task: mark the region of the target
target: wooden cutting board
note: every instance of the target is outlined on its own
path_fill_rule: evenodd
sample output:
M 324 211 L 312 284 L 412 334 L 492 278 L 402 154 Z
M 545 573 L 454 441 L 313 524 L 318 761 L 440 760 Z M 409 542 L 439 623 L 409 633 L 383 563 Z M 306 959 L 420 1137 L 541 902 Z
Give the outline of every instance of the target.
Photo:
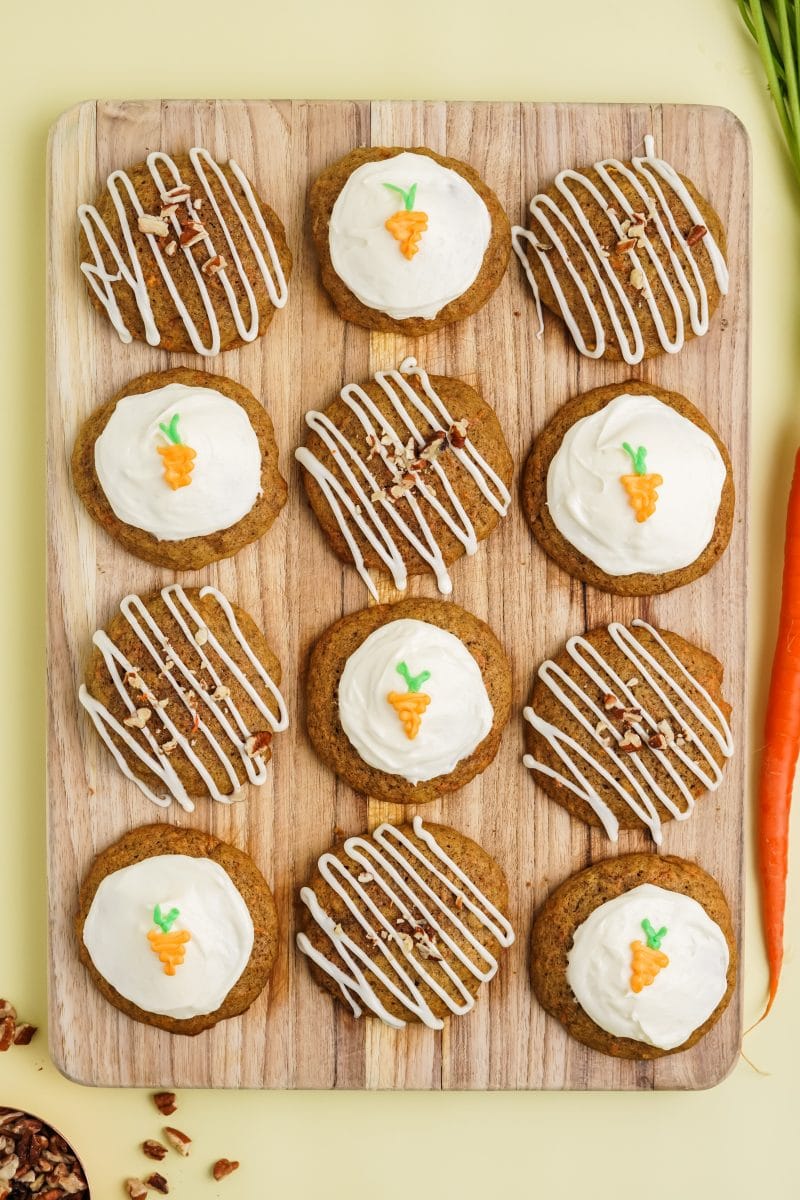
M 538 1007 L 528 981 L 528 944 L 533 910 L 566 875 L 613 853 L 654 848 L 644 835 L 623 832 L 618 848 L 546 799 L 522 765 L 522 709 L 537 665 L 569 636 L 604 622 L 641 616 L 711 649 L 724 663 L 739 745 L 718 793 L 703 800 L 691 821 L 667 824 L 662 851 L 695 859 L 720 881 L 730 901 L 741 941 L 745 728 L 745 620 L 748 439 L 750 168 L 747 135 L 731 112 L 704 107 L 415 102 L 183 102 L 83 103 L 57 120 L 49 146 L 49 770 L 50 1048 L 57 1066 L 74 1080 L 99 1085 L 234 1087 L 663 1089 L 708 1087 L 722 1079 L 737 1059 L 741 1030 L 741 990 L 710 1036 L 688 1052 L 647 1064 L 613 1060 L 577 1044 Z M 619 599 L 580 585 L 549 562 L 534 542 L 517 503 L 487 544 L 453 567 L 454 600 L 491 623 L 511 653 L 515 708 L 495 763 L 463 791 L 421 810 L 426 820 L 451 822 L 485 846 L 508 872 L 517 940 L 474 1012 L 438 1033 L 417 1026 L 396 1032 L 369 1018 L 356 1021 L 311 982 L 307 964 L 294 948 L 295 893 L 338 829 L 352 834 L 409 811 L 366 800 L 336 780 L 312 753 L 305 731 L 301 680 L 309 646 L 333 620 L 368 603 L 364 584 L 330 552 L 307 508 L 293 456 L 308 408 L 326 406 L 342 386 L 398 364 L 411 352 L 428 371 L 459 376 L 475 386 L 498 412 L 519 471 L 534 435 L 562 403 L 580 391 L 635 376 L 683 393 L 705 411 L 731 449 L 738 495 L 735 529 L 729 551 L 709 576 L 680 591 L 654 599 Z M 268 535 L 233 559 L 180 579 L 189 586 L 211 581 L 255 616 L 281 658 L 292 729 L 277 738 L 268 783 L 231 808 L 201 801 L 193 814 L 158 809 L 122 777 L 76 701 L 92 633 L 107 622 L 125 593 L 155 590 L 175 577 L 129 556 L 87 517 L 70 483 L 69 458 L 78 427 L 88 414 L 134 375 L 179 364 L 225 373 L 250 388 L 273 415 L 290 502 Z M 640 152 L 648 131 L 662 154 L 709 196 L 727 226 L 732 287 L 708 336 L 638 367 L 588 361 L 576 354 L 558 322 L 549 317 L 543 341 L 535 338 L 534 305 L 515 259 L 497 293 L 477 316 L 419 341 L 371 333 L 340 321 L 321 289 L 308 232 L 306 190 L 320 169 L 358 144 L 423 146 L 468 160 L 496 191 L 513 222 L 525 223 L 528 201 L 561 167 Z M 288 303 L 261 341 L 211 361 L 123 343 L 90 306 L 78 271 L 77 204 L 94 198 L 110 170 L 141 160 L 151 149 L 181 151 L 199 143 L 219 159 L 234 157 L 286 224 L 295 263 Z M 131 827 L 160 820 L 205 828 L 249 851 L 274 889 L 282 921 L 282 946 L 271 984 L 247 1014 L 194 1039 L 172 1036 L 128 1019 L 101 999 L 78 960 L 72 925 L 79 882 L 94 855 Z M 408 594 L 437 595 L 432 577 L 412 580 Z

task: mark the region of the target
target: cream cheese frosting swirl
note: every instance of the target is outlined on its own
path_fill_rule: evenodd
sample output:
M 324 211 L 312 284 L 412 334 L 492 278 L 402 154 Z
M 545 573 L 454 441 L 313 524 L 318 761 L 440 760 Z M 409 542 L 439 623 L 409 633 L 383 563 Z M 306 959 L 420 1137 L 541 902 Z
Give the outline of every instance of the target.
M 576 930 L 568 957 L 567 980 L 579 1004 L 595 1023 L 613 1036 L 633 1039 L 668 1051 L 680 1046 L 713 1014 L 726 992 L 729 951 L 725 935 L 698 901 L 686 895 L 644 883 L 597 907 Z M 667 930 L 659 945 L 669 962 L 659 970 L 652 982 L 635 993 L 631 987 L 632 942 L 645 940 L 642 923 L 646 919 L 655 930 Z
M 687 567 L 699 557 L 713 536 L 727 469 L 717 445 L 705 431 L 655 396 L 624 394 L 570 426 L 550 464 L 547 479 L 547 506 L 557 530 L 569 543 L 610 576 L 625 576 L 637 573 L 661 574 Z M 633 447 L 647 447 L 647 470 L 661 476 L 654 513 L 644 521 L 637 521 L 620 477 L 631 472 L 631 461 L 623 446 L 626 442 Z
M 332 265 L 338 276 L 364 305 L 399 320 L 415 317 L 433 319 L 444 307 L 467 291 L 479 274 L 491 235 L 492 219 L 484 201 L 463 176 L 426 155 L 405 151 L 391 158 L 365 163 L 353 171 L 335 201 L 329 222 L 329 246 Z M 415 208 L 427 214 L 427 225 L 416 254 L 408 260 L 384 224 L 402 205 L 397 192 L 384 185 L 408 191 L 416 184 Z
M 163 387 L 121 398 L 95 445 L 95 468 L 101 486 L 116 516 L 127 524 L 147 531 L 162 541 L 174 541 L 207 535 L 233 526 L 250 512 L 260 493 L 262 457 L 258 439 L 246 411 L 233 400 L 214 389 L 173 383 Z M 173 490 L 164 479 L 164 464 L 157 448 L 169 444 L 160 426 L 167 425 L 178 412 L 182 440 L 197 452 L 189 485 Z
M 386 623 L 370 634 L 347 660 L 339 683 L 339 715 L 344 732 L 365 763 L 386 773 L 400 776 L 413 784 L 449 774 L 462 759 L 470 755 L 491 730 L 494 713 L 478 663 L 455 634 L 427 622 L 405 618 Z M 412 739 L 407 735 L 402 722 L 388 698 L 390 693 L 403 693 L 407 686 L 397 666 L 403 662 L 416 679 L 424 672 L 430 673 L 421 685 L 430 701 L 421 717 L 419 731 Z
M 96 969 L 124 998 L 149 1012 L 181 1020 L 217 1011 L 242 974 L 251 956 L 255 932 L 248 907 L 227 872 L 212 859 L 169 854 L 152 856 L 105 876 L 95 894 L 83 927 L 83 941 Z M 156 904 L 165 912 L 177 907 L 179 914 L 173 928 L 190 932 L 183 962 L 169 976 L 153 951 L 147 935 L 154 928 L 153 915 Z

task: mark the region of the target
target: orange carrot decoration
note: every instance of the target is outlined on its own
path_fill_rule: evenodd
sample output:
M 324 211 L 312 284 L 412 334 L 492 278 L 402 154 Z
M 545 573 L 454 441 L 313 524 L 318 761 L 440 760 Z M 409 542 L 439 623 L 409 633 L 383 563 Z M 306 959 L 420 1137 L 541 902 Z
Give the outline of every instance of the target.
M 159 427 L 171 443 L 166 446 L 158 446 L 157 449 L 163 460 L 163 472 L 165 480 L 173 491 L 190 484 L 197 452 L 182 442 L 178 430 L 179 413 L 175 413 L 168 426 L 160 422 Z
M 651 985 L 660 971 L 669 964 L 669 958 L 660 948 L 661 942 L 667 932 L 666 926 L 657 931 L 646 917 L 641 923 L 646 936 L 646 944 L 639 940 L 634 940 L 631 944 L 632 957 L 630 987 L 633 992 L 638 994 L 643 988 Z
M 185 944 L 191 940 L 191 933 L 187 930 L 173 930 L 172 926 L 179 915 L 179 910 L 173 907 L 167 915 L 163 916 L 159 904 L 154 908 L 153 921 L 160 928 L 150 930 L 147 935 L 152 951 L 158 955 L 159 960 L 164 966 L 164 973 L 174 977 L 177 967 L 183 964 L 185 956 Z
M 428 217 L 426 213 L 413 210 L 417 187 L 415 182 L 407 192 L 394 184 L 384 183 L 386 188 L 399 194 L 403 199 L 404 207 L 390 216 L 385 223 L 385 227 L 400 244 L 401 253 L 410 261 L 418 251 L 422 235 L 428 228 Z
M 408 689 L 405 693 L 391 692 L 387 694 L 387 700 L 395 710 L 403 726 L 406 737 L 410 740 L 415 739 L 421 727 L 421 719 L 431 700 L 431 696 L 420 692 L 421 685 L 430 677 L 430 671 L 424 671 L 415 677 L 411 675 L 405 662 L 400 662 L 395 669 L 404 678 Z
M 654 514 L 658 498 L 656 489 L 664 483 L 662 475 L 646 472 L 646 461 L 647 451 L 642 445 L 635 452 L 630 444 L 625 442 L 622 447 L 631 459 L 634 473 L 621 476 L 620 480 L 628 495 L 630 505 L 634 510 L 636 522 L 642 523 Z

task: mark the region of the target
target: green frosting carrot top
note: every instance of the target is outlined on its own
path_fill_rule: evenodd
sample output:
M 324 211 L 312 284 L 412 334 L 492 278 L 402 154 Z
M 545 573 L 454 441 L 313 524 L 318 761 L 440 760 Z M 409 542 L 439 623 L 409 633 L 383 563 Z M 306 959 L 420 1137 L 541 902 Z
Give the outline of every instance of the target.
M 388 183 L 384 183 L 383 186 L 401 196 L 403 200 L 405 211 L 413 211 L 418 184 L 414 183 L 407 191 L 401 187 Z
M 180 910 L 176 907 L 171 908 L 165 916 L 162 912 L 160 905 L 156 904 L 153 914 L 153 920 L 155 925 L 159 926 L 164 933 L 168 933 L 177 918 L 180 914 Z
M 396 667 L 396 671 L 402 676 L 410 693 L 418 693 L 422 685 L 431 677 L 429 671 L 423 670 L 418 676 L 412 676 L 405 662 L 400 662 Z
M 648 947 L 655 950 L 660 949 L 661 942 L 668 932 L 666 927 L 661 927 L 657 932 L 649 920 L 646 918 L 640 923 L 645 933 Z

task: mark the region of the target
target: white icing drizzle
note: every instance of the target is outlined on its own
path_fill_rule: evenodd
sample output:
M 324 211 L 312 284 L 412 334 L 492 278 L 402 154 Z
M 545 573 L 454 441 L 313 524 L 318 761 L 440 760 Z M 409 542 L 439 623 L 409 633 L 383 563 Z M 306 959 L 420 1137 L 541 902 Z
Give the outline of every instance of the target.
M 472 914 L 503 948 L 511 945 L 516 938 L 509 922 L 444 851 L 417 815 L 413 820 L 414 835 L 427 846 L 428 854 L 388 822 L 379 826 L 370 837 L 349 837 L 344 847 L 355 869 L 328 852 L 319 859 L 319 870 L 374 945 L 374 954 L 368 955 L 321 906 L 312 888 L 303 887 L 299 896 L 328 938 L 338 961 L 333 961 L 314 947 L 305 933 L 297 933 L 297 947 L 338 983 L 356 1018 L 362 1014 L 362 1004 L 391 1027 L 400 1028 L 406 1023 L 386 1011 L 366 974 L 374 975 L 407 1010 L 431 1029 L 444 1027 L 420 991 L 418 980 L 429 986 L 455 1016 L 469 1012 L 476 1003 L 451 964 L 456 959 L 481 983 L 489 980 L 498 972 L 498 960 L 481 944 L 458 913 Z M 398 919 L 413 927 L 423 921 L 436 936 L 435 948 L 442 958 L 421 955 L 419 942 L 404 950 L 404 936 L 372 900 L 363 883 L 373 881 L 397 911 Z M 453 905 L 439 898 L 415 867 L 417 863 L 439 880 L 452 897 Z M 452 997 L 430 969 L 433 962 L 458 994 Z M 474 954 L 461 949 L 453 935 L 464 937 Z M 457 886 L 445 872 L 454 875 L 461 886 Z
M 477 551 L 478 541 L 474 527 L 439 457 L 428 465 L 451 507 L 444 505 L 420 472 L 395 467 L 390 460 L 401 453 L 410 436 L 419 450 L 426 441 L 415 420 L 420 417 L 432 430 L 449 429 L 455 421 L 414 357 L 405 358 L 397 371 L 377 372 L 375 378 L 391 404 L 397 419 L 394 424 L 387 420 L 362 387 L 350 384 L 339 395 L 358 418 L 366 437 L 375 438 L 374 447 L 396 484 L 408 470 L 414 477 L 414 487 L 395 503 L 384 497 L 364 455 L 351 444 L 324 412 L 311 411 L 305 415 L 308 427 L 320 437 L 332 455 L 349 488 L 305 446 L 294 451 L 297 460 L 319 484 L 349 548 L 357 570 L 375 599 L 379 597 L 353 531 L 357 529 L 389 570 L 396 588 L 404 591 L 408 576 L 392 525 L 430 567 L 441 593 L 450 594 L 453 586 L 439 546 L 425 516 L 421 500 L 436 514 L 471 556 Z M 462 449 L 451 445 L 445 457 L 451 453 L 471 476 L 485 499 L 502 517 L 507 514 L 511 495 L 502 480 L 468 439 Z M 403 376 L 416 376 L 421 383 L 424 399 L 417 394 Z M 420 532 L 416 533 L 399 510 L 406 503 Z M 385 435 L 390 445 L 380 442 Z
M 616 621 L 607 627 L 611 638 L 630 664 L 630 677 L 650 686 L 665 707 L 675 735 L 685 738 L 684 747 L 673 741 L 663 749 L 648 749 L 678 789 L 686 805 L 680 809 L 648 770 L 646 755 L 616 751 L 623 734 L 613 724 L 602 705 L 604 695 L 614 694 L 625 707 L 642 709 L 640 719 L 629 727 L 641 737 L 645 750 L 649 739 L 659 731 L 657 717 L 643 707 L 634 690 L 585 637 L 576 635 L 567 642 L 566 650 L 587 678 L 592 692 L 585 690 L 552 660 L 544 661 L 537 674 L 589 736 L 597 750 L 589 751 L 558 727 L 542 719 L 530 706 L 522 714 L 564 763 L 568 775 L 560 773 L 526 753 L 523 765 L 555 780 L 591 806 L 612 841 L 618 840 L 618 820 L 581 771 L 581 760 L 613 789 L 650 831 L 655 843 L 662 842 L 662 824 L 653 800 L 658 800 L 676 820 L 687 820 L 694 808 L 694 799 L 684 776 L 693 776 L 709 791 L 717 790 L 723 773 L 710 748 L 713 743 L 726 759 L 734 752 L 730 727 L 717 704 L 677 656 L 657 630 L 643 620 L 636 619 L 630 628 Z M 650 635 L 675 667 L 671 672 L 643 645 L 634 632 L 638 627 Z M 697 720 L 708 735 L 705 739 L 695 736 L 684 719 L 685 711 Z M 705 701 L 715 717 L 713 721 L 692 697 L 691 692 Z M 608 745 L 602 738 L 597 726 L 605 726 Z M 696 761 L 686 751 L 692 747 L 701 761 Z M 618 781 L 612 772 L 620 772 L 623 779 Z M 578 698 L 580 708 L 569 695 Z
M 695 226 L 704 226 L 703 215 L 672 165 L 655 156 L 653 135 L 645 136 L 645 156 L 632 158 L 631 167 L 613 158 L 593 164 L 612 198 L 610 202 L 584 173 L 565 169 L 554 180 L 568 207 L 566 212 L 547 194 L 538 194 L 529 205 L 550 249 L 530 230 L 515 225 L 512 230 L 512 242 L 534 295 L 540 338 L 544 327 L 539 290 L 527 256 L 525 241 L 533 248 L 557 298 L 561 314 L 581 354 L 591 358 L 602 358 L 607 346 L 600 313 L 571 257 L 576 253 L 590 271 L 599 290 L 624 362 L 631 365 L 643 360 L 645 347 L 640 321 L 609 258 L 569 182 L 578 183 L 604 211 L 619 242 L 627 239 L 621 221 L 633 218 L 634 209 L 613 177 L 613 172 L 623 177 L 634 189 L 649 220 L 647 228 L 627 254 L 631 270 L 642 269 L 642 257 L 653 268 L 667 298 L 675 321 L 675 337 L 671 338 L 645 272 L 642 294 L 665 352 L 677 353 L 685 344 L 685 324 L 680 302 L 681 294 L 687 303 L 691 328 L 696 337 L 707 333 L 709 325 L 708 294 L 693 247 L 688 245 L 658 180 L 663 181 L 677 196 Z M 591 320 L 596 345 L 590 350 L 550 260 L 552 254 L 558 255 L 576 287 Z M 724 255 L 708 230 L 697 244 L 703 244 L 711 261 L 717 286 L 723 295 L 728 291 L 729 277 Z M 654 244 L 654 239 L 667 257 L 678 284 L 673 284 Z M 683 253 L 676 254 L 675 243 Z
M 241 340 L 251 342 L 258 336 L 259 316 L 254 289 L 246 274 L 232 233 L 210 184 L 207 169 L 212 170 L 257 263 L 272 305 L 280 309 L 287 303 L 288 291 L 286 279 L 271 235 L 250 183 L 234 159 L 227 164 L 246 197 L 249 215 L 243 209 L 224 172 L 204 148 L 194 147 L 188 154 L 204 192 L 203 200 L 214 212 L 225 238 L 224 256 L 227 264 L 217 273 Z M 144 326 L 147 344 L 157 346 L 161 339 L 152 310 L 142 263 L 136 250 L 122 192 L 138 218 L 145 213 L 128 173 L 119 169 L 108 176 L 107 187 L 119 220 L 124 246 L 117 244 L 95 206 L 86 203 L 78 207 L 78 216 L 95 261 L 80 263 L 81 269 L 124 344 L 131 343 L 131 334 L 123 319 L 112 285 L 124 281 L 133 293 Z M 190 267 L 209 323 L 211 338 L 206 346 L 172 278 L 169 258 L 163 253 L 155 235 L 147 233 L 147 240 L 152 256 L 197 354 L 214 356 L 220 351 L 220 329 L 208 282 L 188 245 L 177 249 L 174 258 L 182 253 Z M 161 195 L 184 184 L 173 158 L 160 151 L 153 151 L 145 160 Z M 230 275 L 234 271 L 246 298 L 249 315 L 244 319 Z M 98 233 L 118 269 L 115 275 L 107 271 L 98 242 Z M 205 231 L 201 239 L 211 259 L 223 252 Z M 165 218 L 177 240 L 182 232 L 176 215 Z M 186 202 L 190 219 L 203 222 L 192 198 Z M 256 229 L 265 242 L 269 262 L 265 258 L 256 235 Z M 169 175 L 166 180 L 160 171 L 162 166 Z
M 219 666 L 239 683 L 275 733 L 288 728 L 288 714 L 283 697 L 242 632 L 227 598 L 213 586 L 202 587 L 200 597 L 212 596 L 222 609 L 232 633 L 252 666 L 255 682 L 240 669 L 196 610 L 179 584 L 163 587 L 161 597 L 200 661 L 200 670 L 212 683 L 207 691 L 165 635 L 138 595 L 124 597 L 119 608 L 141 643 L 142 651 L 175 692 L 172 702 L 196 716 L 190 693 L 209 708 L 232 744 L 250 782 L 257 785 L 266 781 L 266 764 L 260 755 L 249 755 L 244 747 L 251 732 L 232 697 L 214 699 L 212 692 L 226 685 Z M 221 764 L 232 785 L 232 795 L 221 792 L 190 742 L 171 719 L 169 705 L 159 706 L 138 675 L 143 664 L 132 664 L 102 629 L 93 635 L 93 642 L 101 652 L 111 679 L 131 717 L 143 706 L 151 707 L 152 716 L 139 731 L 150 749 L 146 750 L 132 732 L 82 685 L 78 696 L 121 771 L 154 803 L 164 808 L 170 805 L 170 795 L 158 795 L 133 773 L 111 735 L 111 731 L 145 767 L 156 775 L 185 811 L 193 811 L 194 804 L 156 738 L 151 725 L 178 743 L 175 752 L 181 751 L 200 775 L 214 800 L 229 804 L 242 789 L 230 757 L 201 716 L 192 739 L 203 736 Z M 277 719 L 258 687 L 258 682 L 278 706 Z M 198 645 L 195 634 L 202 629 L 206 638 Z M 213 650 L 218 666 L 208 655 Z

